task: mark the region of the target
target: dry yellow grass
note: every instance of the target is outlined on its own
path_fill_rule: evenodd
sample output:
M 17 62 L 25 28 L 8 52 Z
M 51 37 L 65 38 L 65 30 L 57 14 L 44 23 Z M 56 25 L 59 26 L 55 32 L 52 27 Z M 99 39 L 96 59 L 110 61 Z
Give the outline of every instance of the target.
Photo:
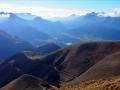
M 116 77 L 105 79 L 97 80 L 93 80 L 81 83 L 74 84 L 62 87 L 58 89 L 55 90 L 120 90 L 120 76 L 116 76 Z

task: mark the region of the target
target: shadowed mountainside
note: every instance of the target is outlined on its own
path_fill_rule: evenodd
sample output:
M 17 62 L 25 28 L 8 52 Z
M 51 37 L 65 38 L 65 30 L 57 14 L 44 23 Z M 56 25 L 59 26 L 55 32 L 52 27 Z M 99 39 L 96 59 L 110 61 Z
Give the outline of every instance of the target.
M 53 52 L 61 48 L 61 47 L 56 44 L 51 42 L 52 43 L 48 43 L 39 47 L 34 50 L 36 52 L 43 54 L 50 54 L 48 53 Z
M 15 54 L 24 50 L 27 50 L 33 48 L 33 46 L 27 42 L 18 38 L 19 37 L 14 37 L 5 32 L 0 30 L 0 59 L 4 59 L 3 60 L 10 57 Z
M 92 43 L 87 43 L 69 46 L 64 48 L 65 49 L 56 50 L 58 51 L 49 54 L 45 56 L 31 59 L 32 58 L 27 57 L 26 54 L 22 53 L 19 53 L 14 56 L 0 65 L 0 85 L 2 86 L 13 80 L 23 74 L 28 74 L 39 77 L 53 85 L 57 86 L 71 83 L 72 80 L 76 82 L 77 82 L 77 79 L 80 82 L 89 80 L 94 79 L 99 79 L 107 77 L 119 75 L 120 74 L 119 69 L 119 58 L 113 55 L 116 59 L 115 62 L 112 62 L 112 59 L 109 60 L 108 56 L 120 52 L 120 42 L 90 42 Z M 100 74 L 96 74 L 94 73 L 99 73 L 100 71 Z M 106 65 L 111 65 L 107 67 Z M 16 74 L 17 72 L 17 75 L 13 75 Z M 104 68 L 99 68 L 102 67 Z
M 51 86 L 47 85 L 48 84 L 38 78 L 30 75 L 22 75 L 22 76 L 11 82 L 4 87 L 0 89 L 1 90 L 47 90 L 46 87 L 48 87 L 48 88 Z
M 32 14 L 12 13 L 2 13 L 2 11 L 0 15 L 8 15 L 8 17 L 4 20 L 0 21 L 0 29 L 4 30 L 10 34 L 15 35 L 27 41 L 36 46 L 38 46 L 44 43 L 44 44 L 49 42 L 50 41 L 54 41 L 58 44 L 62 46 L 66 45 L 68 43 L 76 43 L 80 42 L 89 41 L 114 40 L 119 40 L 120 38 L 119 34 L 120 32 L 120 27 L 119 29 L 120 23 L 120 17 L 108 17 L 100 16 L 99 13 L 92 12 L 85 15 L 79 16 L 74 14 L 67 17 L 65 17 L 53 22 L 53 21 L 46 20 L 38 16 L 30 15 Z M 31 19 L 25 19 L 25 17 L 30 18 L 31 16 Z
M 34 46 L 38 46 L 46 43 L 50 40 L 54 40 L 52 37 L 47 34 L 43 32 L 39 31 L 39 29 L 31 25 L 29 20 L 25 20 L 19 17 L 13 13 L 10 13 L 10 15 L 8 19 L 0 23 L 0 29 L 3 30 L 11 35 L 17 36 L 18 37 L 30 43 Z
M 118 52 L 107 56 L 102 60 L 90 68 L 84 73 L 78 77 L 74 80 L 73 80 L 67 85 L 56 90 L 120 90 L 120 70 L 119 72 L 120 66 L 120 52 Z M 107 78 L 110 77 L 112 78 Z
M 119 72 L 120 66 L 120 52 L 116 52 L 118 53 L 114 53 L 107 56 L 99 62 L 90 68 L 84 73 L 81 75 L 79 75 L 81 76 L 75 79 L 78 79 L 80 81 L 85 81 L 97 79 L 105 78 L 115 76 L 120 75 L 120 70 Z

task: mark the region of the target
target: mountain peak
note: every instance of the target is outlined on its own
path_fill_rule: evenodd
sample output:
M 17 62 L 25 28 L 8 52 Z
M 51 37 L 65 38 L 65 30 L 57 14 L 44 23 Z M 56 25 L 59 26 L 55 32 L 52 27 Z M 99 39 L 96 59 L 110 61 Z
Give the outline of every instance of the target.
M 37 16 L 37 17 L 34 18 L 33 20 L 37 21 L 36 20 L 38 21 L 39 20 L 44 20 L 42 18 Z
M 20 18 L 15 14 L 13 13 L 8 14 L 10 15 L 9 18 L 12 19 L 22 19 Z
M 85 15 L 85 16 L 89 18 L 91 17 L 95 17 L 99 14 L 98 13 L 92 12 Z

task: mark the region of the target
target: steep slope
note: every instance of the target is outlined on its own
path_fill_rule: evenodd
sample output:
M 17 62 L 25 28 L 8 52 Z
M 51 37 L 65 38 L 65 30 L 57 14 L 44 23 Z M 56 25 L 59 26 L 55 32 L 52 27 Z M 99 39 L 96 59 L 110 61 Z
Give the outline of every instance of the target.
M 7 85 L 1 89 L 0 90 L 47 90 L 47 86 L 49 89 L 49 85 L 46 85 L 48 84 L 38 78 L 30 75 L 22 75 L 22 76 L 11 82 Z
M 9 76 L 9 83 L 13 78 L 11 74 L 13 74 L 12 70 L 7 70 L 7 68 L 10 68 L 5 66 L 13 66 L 11 67 L 16 68 L 24 74 L 26 73 L 27 74 L 33 75 L 41 78 L 47 81 L 52 84 L 57 86 L 62 85 L 64 85 L 64 83 L 67 83 L 72 80 L 76 78 L 76 77 L 80 77 L 93 67 L 98 64 L 98 68 L 99 67 L 99 63 L 103 61 L 106 56 L 119 52 L 120 52 L 120 42 L 90 42 L 92 43 L 87 43 L 70 46 L 63 48 L 65 49 L 58 50 L 55 52 L 42 57 L 32 58 L 28 57 L 26 54 L 22 53 L 17 54 L 5 62 L 0 65 L 0 84 L 1 86 L 5 85 L 7 79 Z M 115 67 L 114 65 L 110 68 L 114 68 L 110 72 L 104 72 L 102 73 L 107 75 L 106 76 L 106 77 L 111 76 L 119 75 L 119 68 L 118 63 Z M 86 76 L 79 79 L 79 80 L 83 78 L 85 80 L 90 80 L 84 78 L 90 78 Z M 18 77 L 18 76 L 14 76 L 14 78 Z M 9 73 L 5 71 L 10 71 Z M 101 76 L 98 79 L 103 77 Z M 115 69 L 116 71 L 115 73 L 114 74 Z M 119 62 L 119 60 L 116 61 Z M 113 63 L 111 60 L 110 63 L 112 62 Z M 107 62 L 106 60 L 106 62 L 105 65 Z M 21 74 L 18 75 L 20 76 Z M 109 73 L 107 74 L 105 73 Z M 82 79 L 81 81 L 83 81 Z M 3 83 L 4 81 L 4 85 Z
M 106 79 L 92 80 L 86 82 L 73 84 L 74 85 L 65 86 L 58 89 L 54 89 L 57 90 L 120 90 L 120 76 L 116 76 L 114 77 L 106 78 Z
M 48 20 L 46 20 L 38 16 L 33 16 L 30 14 L 23 14 L 9 13 L 10 15 L 10 17 L 3 22 L 0 23 L 0 29 L 4 29 L 9 33 L 17 35 L 26 40 L 32 43 L 33 43 L 33 45 L 37 43 L 37 45 L 42 44 L 40 43 L 45 43 L 49 41 L 55 41 L 61 44 L 62 42 L 63 44 L 70 43 L 74 43 L 86 41 L 90 41 L 107 40 L 119 40 L 120 38 L 119 34 L 120 32 L 120 27 L 119 29 L 120 21 L 120 17 L 107 17 L 99 16 L 98 13 L 95 13 L 93 12 L 86 15 L 81 16 L 73 15 L 70 16 L 65 18 L 65 19 L 54 22 L 52 22 Z M 26 15 L 29 19 L 30 17 L 32 18 L 31 20 L 25 19 Z M 50 37 L 54 37 L 54 39 L 52 38 Z M 23 16 L 25 18 L 22 18 Z M 3 12 L 2 14 L 4 14 Z M 6 13 L 5 15 L 7 15 Z M 21 15 L 22 17 L 20 17 Z M 28 32 L 29 31 L 31 32 Z
M 106 56 L 103 60 L 102 60 L 90 68 L 84 73 L 77 78 L 79 81 L 84 81 L 91 80 L 94 79 L 92 80 L 98 79 L 110 77 L 118 75 L 120 75 L 120 70 L 119 72 L 120 66 L 120 52 L 116 53 Z
M 105 57 L 108 55 L 113 54 L 111 53 L 119 52 L 120 50 L 119 42 L 92 42 L 94 43 L 90 43 L 79 45 L 78 45 L 71 47 L 71 50 L 70 51 L 65 58 L 63 63 L 59 66 L 61 66 L 60 74 L 62 82 L 63 81 L 68 81 L 73 79 L 77 77 L 85 72 L 91 67 L 100 61 Z
M 51 72 L 52 70 L 52 75 L 54 72 L 55 77 L 54 75 L 53 81 L 51 81 L 52 84 L 57 85 L 58 85 L 59 80 L 58 76 L 59 76 L 57 72 L 53 69 L 51 67 L 51 63 L 53 62 L 46 60 L 41 60 L 42 57 L 43 59 L 43 57 L 35 55 L 36 56 L 32 56 L 25 53 L 21 53 L 17 54 L 11 58 L 1 64 L 0 65 L 0 87 L 4 86 L 5 85 L 11 81 L 15 79 L 23 74 L 28 74 L 36 76 L 46 80 L 46 78 L 47 80 L 49 75 L 48 74 L 49 70 Z
M 37 16 L 29 23 L 32 25 L 38 28 L 39 28 L 40 31 L 44 31 L 43 32 L 55 37 L 55 36 L 59 35 L 64 31 L 65 31 L 64 25 L 60 22 L 52 22 L 48 20 L 46 20 L 38 16 Z
M 34 46 L 39 46 L 39 45 L 47 43 L 49 41 L 53 40 L 53 38 L 47 34 L 40 31 L 39 30 L 39 29 L 31 25 L 29 20 L 25 20 L 19 17 L 13 13 L 10 13 L 10 15 L 8 19 L 3 22 L 0 23 L 0 29 L 4 30 L 8 33 L 12 35 L 16 36 L 28 42 L 29 42 Z
M 77 15 L 71 16 L 74 18 L 70 20 L 66 20 L 66 18 L 64 21 L 60 21 L 64 23 L 67 28 L 69 28 L 69 30 L 65 32 L 65 34 L 63 35 L 69 36 L 76 37 L 77 42 L 78 41 L 89 41 L 102 40 L 119 40 L 120 38 L 118 33 L 120 33 L 120 27 L 119 29 L 120 21 L 120 17 L 107 17 L 101 16 L 97 13 L 92 12 L 82 16 L 75 16 Z M 78 37 L 80 39 L 78 40 L 77 39 Z
M 32 45 L 16 37 L 13 37 L 8 34 L 5 32 L 1 30 L 0 31 L 0 59 L 5 59 L 17 53 L 18 52 L 22 51 L 26 49 L 30 49 L 33 48 Z
M 118 52 L 107 56 L 102 60 L 96 64 L 94 65 L 90 68 L 84 73 L 78 77 L 74 80 L 73 80 L 67 85 L 56 90 L 119 90 L 120 88 L 120 70 L 119 72 L 120 66 L 120 52 Z M 110 77 L 112 78 L 107 78 Z

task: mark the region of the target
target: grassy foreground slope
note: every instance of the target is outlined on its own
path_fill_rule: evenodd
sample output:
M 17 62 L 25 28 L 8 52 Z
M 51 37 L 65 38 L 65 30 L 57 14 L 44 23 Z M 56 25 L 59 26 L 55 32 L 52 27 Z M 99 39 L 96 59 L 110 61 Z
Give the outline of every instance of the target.
M 107 56 L 102 60 L 96 64 L 94 65 L 90 68 L 84 73 L 78 77 L 74 80 L 73 79 L 70 83 L 69 81 L 69 84 L 64 86 L 65 87 L 61 87 L 61 88 L 57 90 L 120 90 L 120 69 L 119 71 L 120 67 L 120 52 L 118 52 Z
M 81 83 L 79 83 L 67 86 L 59 88 L 60 89 L 55 89 L 58 90 L 120 90 L 120 76 L 115 76 L 117 77 L 114 77 L 106 79 L 92 80 Z

